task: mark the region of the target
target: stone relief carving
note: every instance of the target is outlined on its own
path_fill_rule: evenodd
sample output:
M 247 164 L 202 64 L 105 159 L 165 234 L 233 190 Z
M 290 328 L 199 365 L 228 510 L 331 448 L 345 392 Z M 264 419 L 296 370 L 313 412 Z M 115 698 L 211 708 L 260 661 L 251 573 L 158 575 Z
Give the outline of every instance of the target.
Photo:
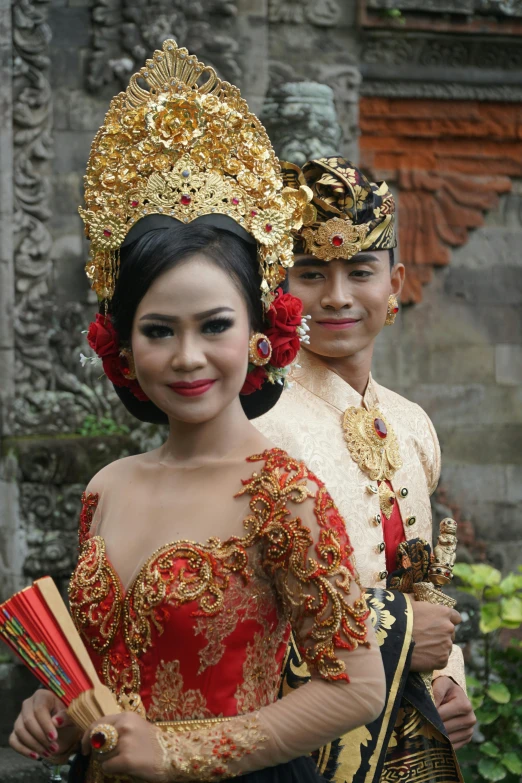
M 361 95 L 370 97 L 374 96 L 395 98 L 426 98 L 460 100 L 471 100 L 509 102 L 522 102 L 522 86 L 501 84 L 496 85 L 474 84 L 460 84 L 453 82 L 444 83 L 438 82 L 420 82 L 392 80 L 377 80 L 365 78 L 361 85 Z
M 241 72 L 238 60 L 239 48 L 235 26 L 235 18 L 237 14 L 237 0 L 190 0 L 153 0 L 143 3 L 132 0 L 94 0 L 92 10 L 93 44 L 88 64 L 87 85 L 90 90 L 96 92 L 104 85 L 116 81 L 124 89 L 130 75 L 139 68 L 154 49 L 160 48 L 166 38 L 173 38 L 218 71 L 221 77 L 240 86 Z
M 334 93 L 335 103 L 337 110 L 339 124 L 342 130 L 342 138 L 339 150 L 344 157 L 350 160 L 358 160 L 359 114 L 359 104 L 361 81 L 361 74 L 358 67 L 354 65 L 324 65 L 319 68 L 318 74 L 320 81 L 332 87 Z
M 306 22 L 323 27 L 329 27 L 335 25 L 340 19 L 341 12 L 339 0 L 269 0 L 269 21 L 275 23 L 282 23 L 301 24 Z
M 522 16 L 522 0 L 365 0 L 368 8 L 381 10 L 396 8 L 405 11 L 413 11 L 442 14 L 448 13 L 469 15 L 479 13 L 494 15 Z
M 286 82 L 269 90 L 262 112 L 261 118 L 273 143 L 279 157 L 300 165 L 310 158 L 328 156 L 338 154 L 342 131 L 337 116 L 332 89 L 326 85 L 313 82 Z
M 362 63 L 381 66 L 383 70 L 391 65 L 401 65 L 433 67 L 433 66 L 461 68 L 465 66 L 479 69 L 522 70 L 522 43 L 511 39 L 503 42 L 485 41 L 477 42 L 469 37 L 441 36 L 430 38 L 419 36 L 409 36 L 405 39 L 402 35 L 369 36 L 365 39 L 362 51 Z M 378 76 L 372 70 L 372 76 Z M 385 74 L 388 79 L 390 74 Z
M 401 296 L 403 303 L 420 302 L 422 298 L 422 286 L 431 280 L 434 267 L 447 265 L 450 261 L 450 248 L 464 245 L 468 241 L 469 230 L 482 225 L 484 213 L 496 207 L 499 194 L 510 192 L 512 182 L 506 177 L 481 177 L 459 174 L 399 169 L 399 206 L 400 210 L 399 237 L 401 260 L 407 267 L 406 283 Z
M 51 33 L 46 22 L 48 0 L 41 2 L 18 0 L 13 5 L 14 82 L 13 86 L 14 160 L 14 253 L 16 284 L 15 315 L 16 381 L 17 396 L 28 391 L 46 389 L 51 385 L 52 370 L 45 325 L 48 296 L 48 280 L 53 269 L 49 257 L 51 237 L 46 224 L 50 216 L 49 204 L 50 190 L 49 162 L 52 155 L 52 95 L 48 78 L 49 68 L 48 46 Z

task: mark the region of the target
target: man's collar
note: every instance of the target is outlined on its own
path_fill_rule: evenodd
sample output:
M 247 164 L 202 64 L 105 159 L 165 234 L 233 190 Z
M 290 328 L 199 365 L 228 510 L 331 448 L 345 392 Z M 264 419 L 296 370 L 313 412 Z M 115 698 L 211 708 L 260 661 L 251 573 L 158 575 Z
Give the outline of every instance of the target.
M 377 387 L 370 374 L 368 383 L 365 393 L 361 396 L 357 391 L 338 375 L 334 372 L 317 356 L 309 351 L 302 349 L 298 355 L 297 362 L 300 367 L 294 367 L 290 376 L 290 380 L 304 387 L 310 392 L 328 403 L 341 412 L 345 411 L 348 407 L 363 407 L 369 410 L 378 404 Z

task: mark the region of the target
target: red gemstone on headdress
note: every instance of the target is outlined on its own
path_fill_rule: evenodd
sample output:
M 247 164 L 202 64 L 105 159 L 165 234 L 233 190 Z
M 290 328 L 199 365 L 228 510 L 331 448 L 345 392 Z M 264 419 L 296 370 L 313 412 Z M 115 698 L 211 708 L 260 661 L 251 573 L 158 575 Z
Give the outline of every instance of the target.
M 181 204 L 187 206 L 191 203 L 191 196 L 187 194 L 183 194 L 180 199 Z
M 336 247 L 338 247 L 342 246 L 344 242 L 344 238 L 340 235 L 334 235 L 331 240 L 332 245 Z
M 374 421 L 374 427 L 375 431 L 380 438 L 385 439 L 387 436 L 387 428 L 383 420 L 377 417 Z
M 238 205 L 239 203 L 239 199 L 237 197 L 233 197 L 232 199 L 232 203 L 235 205 Z
M 135 207 L 139 206 L 139 201 L 135 200 L 134 200 L 132 202 L 131 200 L 131 205 L 133 208 L 137 208 Z
M 251 215 L 252 217 L 256 217 L 258 213 L 256 210 L 251 210 Z
M 266 338 L 261 338 L 257 343 L 256 348 L 257 352 L 261 359 L 267 359 L 270 355 L 270 344 Z
M 96 732 L 91 736 L 90 741 L 92 748 L 96 750 L 99 750 L 105 746 L 107 740 L 106 735 L 102 732 Z
M 103 231 L 104 236 L 108 238 L 112 236 L 112 232 L 110 229 L 106 228 Z
M 265 226 L 265 230 L 268 234 L 269 233 L 272 231 L 273 226 L 271 224 L 267 223 Z

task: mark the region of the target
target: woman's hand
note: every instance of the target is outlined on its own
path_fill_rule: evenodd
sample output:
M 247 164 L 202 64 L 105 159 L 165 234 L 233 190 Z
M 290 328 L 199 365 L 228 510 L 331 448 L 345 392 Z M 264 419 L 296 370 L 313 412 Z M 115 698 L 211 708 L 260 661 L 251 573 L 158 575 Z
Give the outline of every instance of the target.
M 156 736 L 158 729 L 135 713 L 126 712 L 115 715 L 106 716 L 94 722 L 84 734 L 82 740 L 82 753 L 87 756 L 91 751 L 105 775 L 129 775 L 146 780 L 150 783 L 163 783 L 166 779 L 165 772 L 162 772 L 162 751 Z M 118 741 L 114 751 L 103 753 L 92 750 L 90 738 L 91 732 L 103 724 L 109 724 L 115 727 L 118 734 Z
M 8 742 L 14 750 L 23 755 L 34 759 L 56 757 L 58 761 L 66 760 L 81 737 L 81 732 L 72 722 L 67 715 L 63 703 L 51 691 L 40 689 L 28 699 L 23 702 L 22 709 L 16 721 Z

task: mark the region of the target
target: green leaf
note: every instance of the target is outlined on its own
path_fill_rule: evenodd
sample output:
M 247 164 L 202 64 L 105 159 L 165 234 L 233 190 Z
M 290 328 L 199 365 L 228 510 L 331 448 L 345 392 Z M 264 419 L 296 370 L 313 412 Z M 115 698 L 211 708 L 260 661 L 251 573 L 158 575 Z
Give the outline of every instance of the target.
M 479 626 L 482 633 L 486 634 L 496 630 L 501 627 L 502 621 L 500 615 L 500 605 L 496 603 L 486 603 L 481 606 L 481 614 Z
M 497 745 L 490 741 L 485 741 L 487 742 L 482 743 L 479 747 L 480 752 L 488 756 L 495 758 L 500 755 L 500 751 Z
M 472 689 L 475 688 L 480 688 L 482 687 L 482 683 L 476 678 L 470 675 L 466 675 L 466 683 L 467 687 Z
M 499 716 L 498 710 L 494 710 L 482 709 L 479 708 L 477 711 L 477 718 L 479 722 L 482 726 L 486 726 L 490 725 L 495 722 Z
M 494 683 L 487 689 L 487 693 L 494 702 L 501 704 L 506 704 L 511 700 L 511 695 L 509 689 L 502 683 Z
M 491 586 L 500 584 L 501 580 L 501 575 L 500 571 L 486 564 L 476 564 L 471 566 L 473 573 L 471 581 L 471 585 L 478 588 L 493 587 Z
M 500 781 L 506 777 L 506 770 L 504 766 L 494 759 L 482 759 L 479 761 L 478 768 L 480 773 L 486 780 L 493 781 Z
M 501 760 L 503 765 L 507 768 L 509 772 L 515 775 L 522 775 L 522 758 L 514 752 L 510 752 L 503 755 Z
M 470 701 L 472 705 L 474 711 L 478 710 L 483 705 L 484 699 L 484 695 L 482 694 L 477 694 L 475 695 L 471 694 L 470 697 Z
M 515 596 L 501 599 L 500 606 L 501 619 L 506 622 L 522 624 L 522 598 Z
M 499 586 L 501 591 L 503 595 L 507 596 L 511 595 L 517 591 L 522 589 L 522 575 L 518 575 L 514 573 L 510 573 L 509 575 L 502 580 Z
M 453 570 L 454 575 L 456 576 L 464 582 L 470 583 L 473 574 L 473 570 L 471 565 L 466 563 L 455 563 Z

